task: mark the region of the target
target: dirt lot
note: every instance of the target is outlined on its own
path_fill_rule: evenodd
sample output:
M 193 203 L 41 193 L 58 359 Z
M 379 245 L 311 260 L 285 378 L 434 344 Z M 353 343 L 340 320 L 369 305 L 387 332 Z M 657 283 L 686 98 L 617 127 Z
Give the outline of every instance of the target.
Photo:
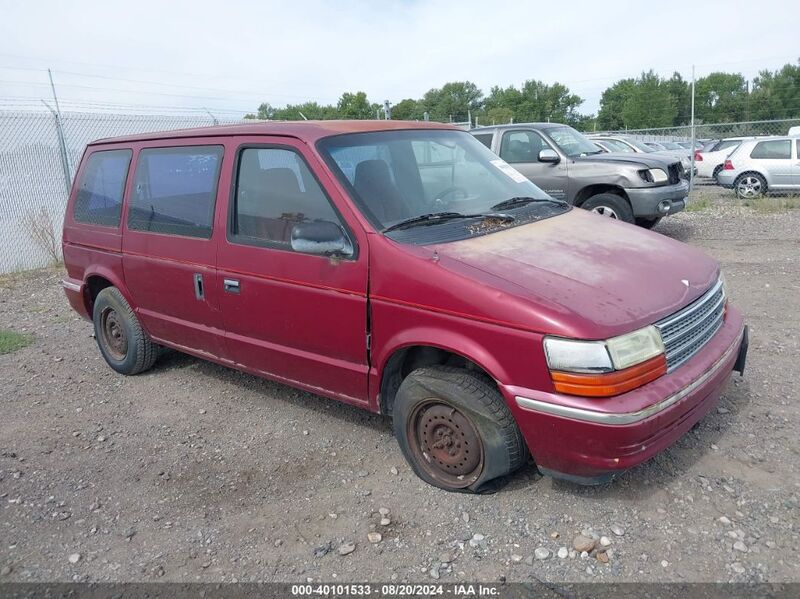
M 731 381 L 719 407 L 671 449 L 605 487 L 585 488 L 541 478 L 530 465 L 496 495 L 472 496 L 445 493 L 422 484 L 404 463 L 386 419 L 176 353 L 163 357 L 153 371 L 130 379 L 115 374 L 103 363 L 88 324 L 70 311 L 58 286 L 60 272 L 52 270 L 7 277 L 0 282 L 0 328 L 34 335 L 32 345 L 0 357 L 0 581 L 110 580 L 245 581 L 475 580 L 548 581 L 800 581 L 796 551 L 800 532 L 798 434 L 800 426 L 800 210 L 771 214 L 727 206 L 676 215 L 656 228 L 659 232 L 701 247 L 723 262 L 733 301 L 743 309 L 751 328 L 750 360 L 744 378 Z M 582 530 L 609 538 L 610 561 L 557 555 Z M 389 509 L 390 525 L 380 526 L 379 508 Z M 379 530 L 383 540 L 371 545 L 366 534 Z M 351 541 L 356 549 L 344 557 L 338 549 Z

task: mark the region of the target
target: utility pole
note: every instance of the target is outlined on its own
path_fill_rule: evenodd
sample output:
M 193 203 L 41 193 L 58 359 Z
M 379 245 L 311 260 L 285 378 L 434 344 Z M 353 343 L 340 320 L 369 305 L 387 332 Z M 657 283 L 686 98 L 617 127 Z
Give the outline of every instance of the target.
M 54 102 L 55 106 L 55 111 L 48 106 L 56 122 L 56 130 L 58 138 L 62 164 L 64 172 L 65 184 L 68 194 L 70 193 L 72 181 L 71 168 L 67 151 L 62 119 L 60 108 L 51 71 L 48 67 L 48 75 Z M 42 101 L 46 106 L 46 102 Z
M 690 174 L 689 181 L 689 192 L 693 190 L 695 164 L 696 140 L 695 117 L 695 65 L 692 65 L 691 101 L 691 145 L 692 149 L 691 154 Z

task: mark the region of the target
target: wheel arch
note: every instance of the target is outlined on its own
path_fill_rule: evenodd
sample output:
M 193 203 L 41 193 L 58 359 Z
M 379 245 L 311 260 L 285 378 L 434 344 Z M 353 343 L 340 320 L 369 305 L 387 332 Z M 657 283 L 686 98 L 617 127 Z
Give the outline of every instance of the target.
M 98 294 L 104 289 L 108 287 L 116 287 L 120 292 L 131 307 L 135 310 L 134 304 L 126 287 L 119 277 L 110 269 L 100 267 L 92 269 L 88 269 L 84 275 L 83 298 L 89 317 L 92 318 L 94 302 Z
M 378 369 L 379 409 L 382 414 L 391 415 L 397 390 L 405 377 L 414 370 L 425 366 L 440 365 L 449 365 L 463 368 L 482 374 L 496 386 L 504 379 L 505 371 L 486 348 L 461 335 L 454 335 L 458 338 L 433 340 L 428 336 L 420 336 L 415 340 L 409 339 L 399 342 L 386 351 Z
M 627 194 L 622 186 L 606 183 L 588 185 L 582 188 L 575 194 L 574 205 L 579 207 L 591 197 L 603 193 L 611 193 L 619 196 L 626 200 L 630 205 L 630 201 Z

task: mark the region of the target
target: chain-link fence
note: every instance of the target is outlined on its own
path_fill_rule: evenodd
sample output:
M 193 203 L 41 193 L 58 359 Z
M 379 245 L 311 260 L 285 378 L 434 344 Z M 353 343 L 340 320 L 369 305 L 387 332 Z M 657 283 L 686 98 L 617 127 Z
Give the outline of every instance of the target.
M 790 128 L 800 126 L 800 118 L 796 119 L 789 119 L 708 124 L 696 124 L 694 128 L 694 136 L 697 141 L 703 142 L 733 137 L 787 135 Z M 631 136 L 644 142 L 686 142 L 692 140 L 692 126 L 680 126 L 679 127 L 588 132 L 589 135 L 602 133 L 607 134 Z
M 86 144 L 100 138 L 156 131 L 243 122 L 237 119 L 219 119 L 210 115 L 185 116 L 69 112 L 61 113 L 60 118 L 48 111 L 0 111 L 0 273 L 45 266 L 60 258 L 61 227 L 69 188 Z M 800 119 L 697 125 L 694 130 L 694 139 L 703 141 L 734 137 L 765 135 L 786 135 L 791 127 L 800 126 Z M 643 142 L 686 142 L 692 140 L 692 127 L 680 127 L 606 132 L 635 138 Z M 468 129 L 469 123 L 455 123 Z
M 63 112 L 59 120 L 56 115 L 42 111 L 0 111 L 0 273 L 45 266 L 60 258 L 61 229 L 68 191 L 86 144 L 96 139 L 122 135 L 241 122 L 235 119 L 220 119 L 210 116 L 180 116 Z

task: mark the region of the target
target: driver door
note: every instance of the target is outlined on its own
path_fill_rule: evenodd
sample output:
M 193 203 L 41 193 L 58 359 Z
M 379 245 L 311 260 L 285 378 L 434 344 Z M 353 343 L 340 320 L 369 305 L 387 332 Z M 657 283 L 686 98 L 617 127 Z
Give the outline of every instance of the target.
M 503 132 L 500 148 L 500 157 L 513 166 L 535 184 L 552 197 L 559 199 L 566 199 L 568 184 L 568 173 L 566 161 L 562 159 L 557 163 L 548 163 L 540 162 L 538 158 L 541 149 L 551 149 L 557 152 L 537 131 L 528 129 L 512 129 Z
M 302 143 L 289 138 L 254 137 L 251 141 L 229 149 L 235 153 L 234 176 L 229 209 L 218 217 L 227 233 L 219 246 L 217 261 L 220 301 L 228 346 L 233 360 L 249 371 L 350 403 L 365 405 L 368 396 L 367 299 L 368 245 L 357 227 L 350 226 L 344 215 L 347 208 L 316 159 Z M 339 225 L 352 244 L 353 252 L 346 257 L 330 257 L 293 249 L 291 241 L 295 224 L 326 221 Z

